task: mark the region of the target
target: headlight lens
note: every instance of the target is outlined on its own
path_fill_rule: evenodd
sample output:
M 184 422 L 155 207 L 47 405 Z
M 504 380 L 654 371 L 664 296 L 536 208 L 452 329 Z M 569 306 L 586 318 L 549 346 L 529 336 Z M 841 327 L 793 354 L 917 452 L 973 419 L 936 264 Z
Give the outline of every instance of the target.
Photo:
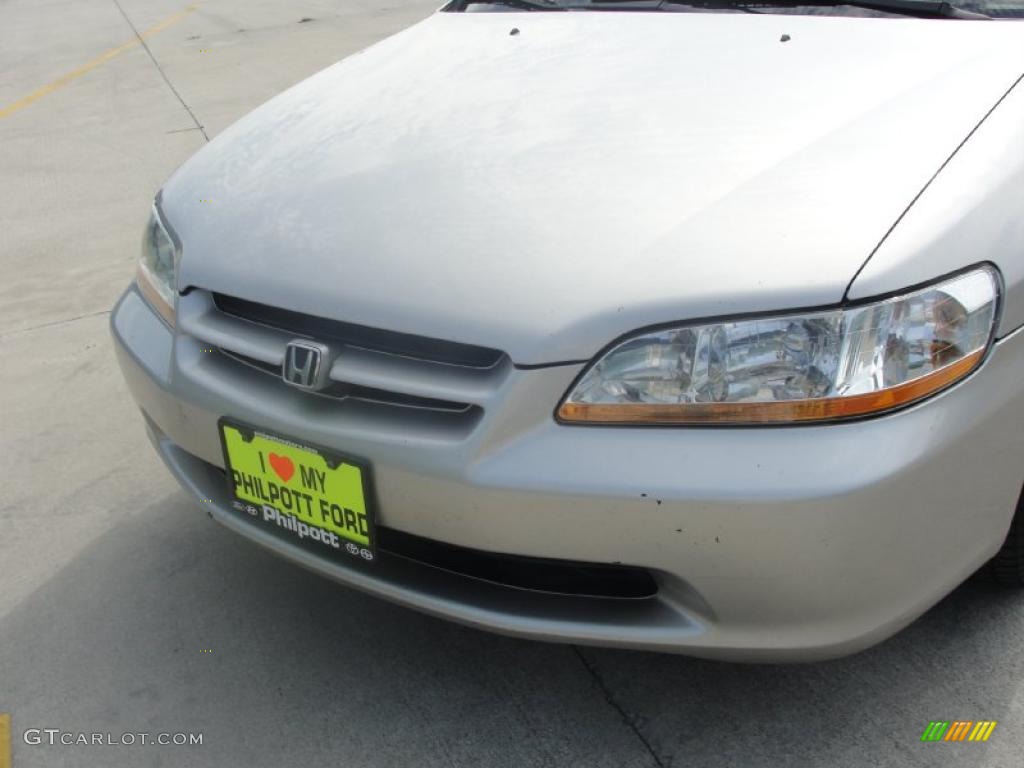
M 920 400 L 967 375 L 981 362 L 992 337 L 999 292 L 999 278 L 992 268 L 982 267 L 920 290 L 852 308 L 686 326 L 645 333 L 625 340 L 595 361 L 559 406 L 558 415 L 562 421 L 616 424 L 741 424 L 800 422 L 856 417 L 886 411 Z
M 174 299 L 176 280 L 177 252 L 174 244 L 160 220 L 158 213 L 154 207 L 144 234 L 142 251 L 138 269 L 138 284 L 143 294 L 157 311 L 173 326 L 174 322 Z

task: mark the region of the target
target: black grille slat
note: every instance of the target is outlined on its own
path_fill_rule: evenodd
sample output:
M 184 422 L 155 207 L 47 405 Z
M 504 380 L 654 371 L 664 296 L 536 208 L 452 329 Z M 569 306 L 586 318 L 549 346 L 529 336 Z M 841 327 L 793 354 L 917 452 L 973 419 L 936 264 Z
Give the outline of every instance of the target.
M 312 338 L 327 342 L 334 341 L 357 347 L 439 363 L 474 368 L 492 368 L 504 357 L 501 351 L 484 347 L 387 330 L 319 317 L 246 300 L 215 292 L 212 298 L 220 311 L 237 318 L 283 330 L 298 336 Z
M 646 569 L 624 565 L 581 562 L 498 553 L 466 548 L 425 538 L 394 529 L 381 526 L 377 528 L 379 549 L 392 554 L 457 574 L 497 584 L 531 591 L 580 596 L 625 599 L 642 599 L 654 596 L 658 590 L 657 583 Z

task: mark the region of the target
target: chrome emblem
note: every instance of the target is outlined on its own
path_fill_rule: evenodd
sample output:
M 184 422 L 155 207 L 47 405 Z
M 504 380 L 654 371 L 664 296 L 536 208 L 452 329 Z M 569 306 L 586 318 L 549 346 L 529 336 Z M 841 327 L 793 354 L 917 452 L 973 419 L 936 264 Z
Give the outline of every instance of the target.
M 330 361 L 329 350 L 326 345 L 306 340 L 294 340 L 287 343 L 282 373 L 283 381 L 295 387 L 306 390 L 320 390 L 330 382 L 328 378 Z

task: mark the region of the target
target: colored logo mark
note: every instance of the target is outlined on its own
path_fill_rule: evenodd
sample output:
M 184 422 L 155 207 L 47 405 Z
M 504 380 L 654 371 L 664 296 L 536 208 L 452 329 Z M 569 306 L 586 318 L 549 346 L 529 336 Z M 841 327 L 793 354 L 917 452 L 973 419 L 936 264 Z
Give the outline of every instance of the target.
M 997 721 L 930 721 L 919 739 L 924 742 L 951 741 L 961 742 L 966 741 L 983 742 L 988 740 L 997 725 Z

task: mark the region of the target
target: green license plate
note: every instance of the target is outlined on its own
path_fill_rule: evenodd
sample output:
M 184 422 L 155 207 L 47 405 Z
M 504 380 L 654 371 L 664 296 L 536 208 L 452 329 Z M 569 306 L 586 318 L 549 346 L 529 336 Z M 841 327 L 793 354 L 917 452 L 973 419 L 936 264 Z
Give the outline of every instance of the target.
M 266 433 L 222 418 L 219 426 L 230 492 L 234 497 L 234 507 L 260 523 L 302 543 L 305 548 L 327 553 L 340 552 L 369 561 L 375 558 L 375 530 L 370 498 L 369 468 L 365 464 L 337 454 Z

